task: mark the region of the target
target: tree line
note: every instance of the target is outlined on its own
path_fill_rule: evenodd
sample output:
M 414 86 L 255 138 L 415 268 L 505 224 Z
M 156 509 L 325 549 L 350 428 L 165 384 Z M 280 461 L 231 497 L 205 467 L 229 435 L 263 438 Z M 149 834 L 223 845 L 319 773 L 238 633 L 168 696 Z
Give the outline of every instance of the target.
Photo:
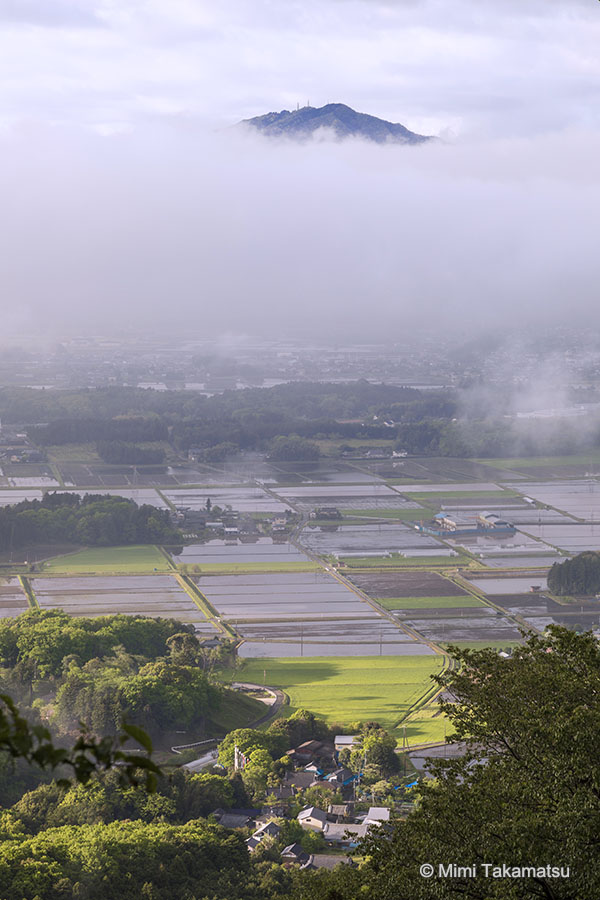
M 600 593 L 600 552 L 594 551 L 585 551 L 562 563 L 554 562 L 549 571 L 547 581 L 549 590 L 558 595 L 594 595 Z
M 109 546 L 151 543 L 179 543 L 182 535 L 171 524 L 168 510 L 161 510 L 146 504 L 139 506 L 133 501 L 122 497 L 88 494 L 81 497 L 77 493 L 66 492 L 62 493 L 46 493 L 41 500 L 31 500 L 0 508 L 0 550 L 4 551 L 41 544 L 64 543 L 88 546 Z

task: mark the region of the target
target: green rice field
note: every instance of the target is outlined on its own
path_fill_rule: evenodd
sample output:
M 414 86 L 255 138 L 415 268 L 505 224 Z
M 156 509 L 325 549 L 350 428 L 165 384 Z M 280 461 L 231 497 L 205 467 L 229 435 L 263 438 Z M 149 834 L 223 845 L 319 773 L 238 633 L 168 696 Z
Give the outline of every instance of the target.
M 148 574 L 172 571 L 172 568 L 166 556 L 154 545 L 135 545 L 131 546 L 93 548 L 85 549 L 77 552 L 56 557 L 44 563 L 40 571 L 44 574 Z
M 276 658 L 247 660 L 235 674 L 235 679 L 282 688 L 289 697 L 291 704 L 284 709 L 290 714 L 300 707 L 308 709 L 331 723 L 350 723 L 361 721 L 375 720 L 391 731 L 408 712 L 407 710 L 433 687 L 429 676 L 442 672 L 443 657 L 410 656 L 402 657 L 304 658 Z
M 435 701 L 432 704 L 409 715 L 397 730 L 404 736 L 404 726 L 408 745 L 434 743 L 441 743 L 445 741 L 446 736 L 452 734 L 454 729 L 447 717 L 440 712 Z M 399 737 L 399 746 L 403 738 Z

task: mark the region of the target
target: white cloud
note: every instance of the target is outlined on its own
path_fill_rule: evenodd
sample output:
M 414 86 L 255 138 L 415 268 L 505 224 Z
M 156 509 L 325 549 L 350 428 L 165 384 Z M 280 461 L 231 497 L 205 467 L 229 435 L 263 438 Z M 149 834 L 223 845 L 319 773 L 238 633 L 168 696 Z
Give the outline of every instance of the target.
M 600 177 L 594 164 L 600 150 L 600 138 L 587 134 L 409 148 L 351 144 L 280 145 L 231 133 L 200 137 L 184 125 L 174 128 L 145 125 L 130 135 L 112 124 L 102 135 L 85 137 L 77 130 L 30 128 L 0 142 L 0 184 L 4 213 L 0 234 L 3 250 L 0 274 L 6 307 L 32 310 L 32 326 L 78 330 L 87 322 L 111 331 L 126 322 L 143 328 L 183 323 L 191 331 L 313 331 L 322 327 L 385 334 L 418 323 L 441 327 L 513 326 L 564 314 L 597 322 L 596 287 L 600 274 L 596 245 L 600 224 Z
M 106 118 L 102 110 L 109 106 L 118 118 L 133 122 L 149 113 L 149 98 L 157 99 L 152 115 L 193 114 L 206 121 L 225 123 L 309 100 L 315 106 L 334 99 L 414 128 L 423 121 L 437 132 L 449 128 L 475 134 L 532 134 L 598 123 L 600 83 L 600 16 L 592 0 L 475 0 L 399 2 L 372 0 L 251 0 L 227 0 L 219 4 L 205 0 L 52 0 L 0 0 L 0 17 L 6 25 L 0 35 L 1 119 L 35 118 L 89 124 Z M 82 24 L 103 26 L 83 30 Z

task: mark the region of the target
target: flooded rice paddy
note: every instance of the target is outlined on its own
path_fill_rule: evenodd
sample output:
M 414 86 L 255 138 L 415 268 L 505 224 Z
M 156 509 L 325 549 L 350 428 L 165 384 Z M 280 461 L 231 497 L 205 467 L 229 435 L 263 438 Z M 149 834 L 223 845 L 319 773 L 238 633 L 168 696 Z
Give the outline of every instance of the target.
M 428 654 L 429 649 L 376 610 L 347 587 L 325 572 L 305 573 L 194 577 L 195 582 L 211 604 L 245 639 L 239 654 L 246 657 L 289 656 L 351 656 Z
M 350 580 L 372 598 L 429 597 L 468 596 L 467 592 L 447 578 L 432 572 L 424 572 L 413 571 L 409 572 L 383 572 L 353 573 Z
M 184 547 L 182 553 L 173 556 L 174 561 L 178 564 L 196 564 L 229 563 L 233 564 L 258 562 L 269 563 L 308 561 L 309 557 L 304 554 L 293 544 L 287 542 L 283 543 L 276 543 L 269 537 L 260 537 L 252 542 L 236 540 L 212 539 L 203 544 L 192 544 Z
M 566 525 L 543 524 L 522 526 L 528 533 L 546 544 L 557 547 L 567 552 L 577 553 L 587 550 L 600 550 L 600 522 L 592 524 L 575 523 Z
M 458 611 L 438 610 L 436 615 L 423 616 L 421 610 L 419 615 L 407 615 L 410 611 L 404 610 L 395 614 L 401 620 L 412 626 L 427 639 L 442 643 L 455 642 L 484 641 L 496 642 L 501 641 L 519 641 L 521 636 L 518 626 L 504 617 L 496 614 L 491 608 L 465 610 L 463 615 L 456 615 Z
M 520 490 L 530 497 L 542 503 L 556 508 L 578 518 L 590 521 L 600 521 L 600 482 L 591 480 L 566 481 L 530 483 L 517 487 L 517 485 L 506 485 Z
M 481 590 L 484 593 L 491 596 L 513 594 L 523 594 L 531 592 L 531 586 L 539 586 L 540 590 L 547 590 L 547 580 L 545 575 L 530 574 L 526 576 L 516 577 L 510 576 L 485 578 L 469 577 L 470 583 Z
M 374 552 L 381 554 L 430 549 L 438 552 L 443 549 L 443 545 L 433 537 L 419 533 L 414 529 L 400 523 L 388 524 L 381 524 L 314 527 L 306 526 L 298 537 L 301 543 L 315 553 L 342 556 L 348 553 L 367 553 Z
M 42 490 L 28 490 L 17 489 L 13 490 L 0 490 L 0 506 L 5 506 L 19 503 L 26 500 L 41 500 L 43 495 Z
M 261 513 L 283 513 L 289 506 L 259 487 L 238 487 L 226 488 L 216 487 L 218 488 L 197 489 L 199 488 L 165 490 L 164 494 L 173 505 L 181 508 L 185 507 L 195 510 L 202 510 L 206 508 L 206 503 L 209 498 L 213 506 L 218 506 L 222 508 L 230 507 L 234 510 L 244 513 L 256 512 Z
M 11 577 L 0 577 L 0 618 L 15 617 L 26 611 L 29 607 L 26 595 L 23 591 L 17 578 Z
M 327 657 L 404 656 L 434 656 L 435 652 L 426 644 L 417 642 L 407 643 L 390 643 L 366 642 L 362 641 L 355 643 L 337 643 L 329 642 L 325 644 L 306 642 L 302 644 L 298 643 L 270 642 L 244 642 L 239 649 L 239 656 L 245 658 L 259 658 L 284 657 L 289 658 L 312 657 Z
M 317 506 L 333 506 L 346 509 L 407 508 L 420 508 L 416 503 L 411 507 L 409 501 L 387 485 L 374 483 L 367 485 L 328 485 L 302 486 L 291 488 L 276 488 L 277 495 L 305 510 L 311 509 Z
M 488 492 L 500 492 L 504 489 L 496 484 L 489 482 L 466 482 L 461 483 L 441 483 L 433 484 L 427 483 L 404 485 L 397 488 L 405 493 L 442 493 L 459 491 L 460 492 L 475 492 L 479 493 Z
M 167 576 L 91 576 L 34 578 L 30 581 L 41 609 L 61 609 L 73 616 L 98 616 L 114 614 L 143 615 L 167 618 L 171 617 L 196 626 L 198 630 L 214 633 L 214 629 L 196 605 L 174 578 Z

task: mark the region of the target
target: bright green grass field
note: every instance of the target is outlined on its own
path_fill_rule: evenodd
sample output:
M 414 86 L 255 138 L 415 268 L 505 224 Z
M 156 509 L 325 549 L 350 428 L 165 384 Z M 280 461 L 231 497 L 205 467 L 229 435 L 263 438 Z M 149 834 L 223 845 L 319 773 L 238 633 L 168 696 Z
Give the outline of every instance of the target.
M 155 570 L 159 572 L 172 571 L 166 558 L 155 545 L 136 545 L 131 546 L 92 548 L 57 557 L 45 563 L 42 570 L 44 574 L 81 574 L 85 573 L 100 574 L 153 574 Z
M 419 597 L 394 599 L 384 598 L 376 598 L 376 602 L 388 610 L 411 609 L 416 609 L 477 607 L 484 605 L 481 601 L 471 596 L 447 596 L 445 597 Z
M 351 723 L 357 721 L 376 720 L 391 731 L 407 711 L 431 686 L 430 676 L 442 671 L 443 657 L 425 656 L 409 657 L 297 658 L 275 658 L 246 660 L 234 677 L 238 680 L 279 687 L 289 695 L 291 705 L 284 710 L 290 713 L 299 708 L 308 709 L 331 723 Z
M 410 715 L 394 733 L 398 740 L 399 747 L 401 746 L 405 727 L 406 738 L 408 745 L 434 743 L 443 743 L 447 735 L 453 734 L 454 729 L 447 717 L 440 713 L 435 700 L 432 704 Z

